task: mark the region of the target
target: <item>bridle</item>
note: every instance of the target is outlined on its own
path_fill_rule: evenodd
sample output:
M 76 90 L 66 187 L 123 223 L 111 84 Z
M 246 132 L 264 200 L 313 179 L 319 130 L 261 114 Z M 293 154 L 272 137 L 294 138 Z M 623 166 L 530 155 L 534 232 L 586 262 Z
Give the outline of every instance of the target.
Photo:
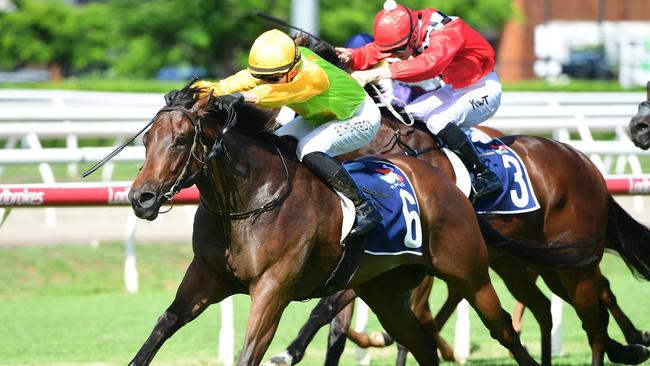
M 231 164 L 224 140 L 225 136 L 237 123 L 237 116 L 234 106 L 222 106 L 227 115 L 226 122 L 213 144 L 209 152 L 202 140 L 202 121 L 197 112 L 193 112 L 180 105 L 172 105 L 176 90 L 165 96 L 167 105 L 159 110 L 153 118 L 135 135 L 82 174 L 82 177 L 86 177 L 98 169 L 120 152 L 153 124 L 161 113 L 177 111 L 183 113 L 191 122 L 194 128 L 193 143 L 186 162 L 181 173 L 168 191 L 161 196 L 170 203 L 171 207 L 167 210 L 158 213 L 168 213 L 173 207 L 172 199 L 179 191 L 192 185 L 200 175 L 207 171 L 209 161 L 218 156 L 224 156 L 227 162 Z M 277 146 L 273 144 L 282 162 L 285 174 L 285 183 L 282 187 L 286 188 L 283 192 L 277 193 L 268 201 L 258 208 L 240 212 L 217 212 L 208 208 L 201 199 L 200 204 L 213 215 L 236 220 L 250 218 L 256 220 L 259 215 L 276 207 L 286 198 L 291 190 L 288 167 L 281 151 Z M 191 172 L 191 166 L 194 160 L 198 161 L 201 167 L 195 171 Z M 196 152 L 198 148 L 202 149 L 200 156 L 204 157 L 202 160 Z M 211 98 L 207 103 L 212 103 Z
M 207 157 L 202 160 L 196 155 L 195 151 L 198 145 L 200 147 L 204 155 L 207 148 L 203 143 L 201 138 L 202 134 L 201 121 L 195 114 L 180 106 L 168 106 L 163 108 L 156 114 L 159 115 L 160 113 L 167 112 L 178 111 L 184 114 L 192 122 L 194 129 L 194 133 L 193 142 L 186 162 L 180 174 L 174 183 L 170 188 L 168 192 L 162 195 L 165 198 L 173 204 L 172 197 L 182 189 L 191 186 L 199 175 L 206 169 L 208 160 Z M 193 159 L 197 161 L 201 164 L 201 168 L 196 170 L 195 172 L 191 172 L 191 167 Z M 171 208 L 169 210 L 161 212 L 162 213 L 168 212 Z
M 182 189 L 191 186 L 202 173 L 207 171 L 209 161 L 220 156 L 224 156 L 229 164 L 231 163 L 226 146 L 224 142 L 225 135 L 237 124 L 237 115 L 233 106 L 224 106 L 223 109 L 227 115 L 226 122 L 214 142 L 208 153 L 206 145 L 202 141 L 202 119 L 194 112 L 192 112 L 181 106 L 165 106 L 156 115 L 165 112 L 179 111 L 185 115 L 191 122 L 194 128 L 194 132 L 193 143 L 189 154 L 182 171 L 167 193 L 163 194 L 164 198 L 173 204 L 172 197 Z M 269 211 L 278 206 L 281 202 L 289 193 L 291 189 L 288 167 L 280 149 L 274 145 L 274 147 L 278 153 L 282 162 L 285 173 L 285 184 L 282 186 L 287 188 L 281 193 L 277 193 L 268 201 L 258 208 L 240 212 L 218 212 L 211 209 L 201 200 L 200 204 L 213 215 L 236 220 L 248 218 L 254 218 L 255 221 L 263 212 Z M 200 168 L 191 173 L 191 166 L 194 159 L 201 164 Z M 199 158 L 196 152 L 197 147 L 202 150 L 203 159 Z M 172 209 L 170 209 L 161 213 L 167 212 Z

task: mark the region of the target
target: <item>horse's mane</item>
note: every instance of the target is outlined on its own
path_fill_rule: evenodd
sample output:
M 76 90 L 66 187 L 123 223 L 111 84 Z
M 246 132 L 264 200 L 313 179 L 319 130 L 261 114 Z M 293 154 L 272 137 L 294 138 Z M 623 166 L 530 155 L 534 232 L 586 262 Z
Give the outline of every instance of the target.
M 338 56 L 334 47 L 327 43 L 316 39 L 315 38 L 303 33 L 298 33 L 294 39 L 297 45 L 305 47 L 313 51 L 318 55 L 327 61 L 344 70 L 346 70 L 345 65 L 339 60 Z
M 262 108 L 250 103 L 241 103 L 235 106 L 236 117 L 238 121 L 233 128 L 235 130 L 258 141 L 270 142 L 275 146 L 284 150 L 295 152 L 296 138 L 287 138 L 274 135 L 270 129 L 275 120 L 276 110 Z M 198 96 L 199 89 L 187 86 L 179 90 L 173 90 L 166 94 L 165 98 L 168 107 L 173 107 L 178 106 L 186 109 L 190 109 L 199 101 Z M 219 122 L 221 125 L 226 117 L 226 112 L 216 106 L 216 102 L 219 97 L 213 97 L 211 96 L 203 110 L 203 114 L 202 118 Z

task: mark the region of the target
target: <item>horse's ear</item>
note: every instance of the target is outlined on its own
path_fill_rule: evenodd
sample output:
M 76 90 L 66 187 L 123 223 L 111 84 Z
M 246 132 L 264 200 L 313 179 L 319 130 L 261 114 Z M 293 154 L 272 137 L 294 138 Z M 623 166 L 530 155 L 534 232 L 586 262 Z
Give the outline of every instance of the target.
M 171 90 L 171 91 L 165 94 L 164 97 L 166 105 L 169 106 L 173 103 L 176 98 L 176 97 L 178 94 L 179 93 L 178 90 Z
M 200 98 L 195 101 L 190 110 L 190 112 L 199 114 L 206 113 L 206 106 L 212 105 L 214 101 L 214 97 L 211 93 L 208 97 L 204 98 Z
M 296 45 L 305 47 L 310 48 L 311 42 L 311 37 L 303 32 L 298 32 L 300 33 L 297 33 L 293 41 L 297 44 Z

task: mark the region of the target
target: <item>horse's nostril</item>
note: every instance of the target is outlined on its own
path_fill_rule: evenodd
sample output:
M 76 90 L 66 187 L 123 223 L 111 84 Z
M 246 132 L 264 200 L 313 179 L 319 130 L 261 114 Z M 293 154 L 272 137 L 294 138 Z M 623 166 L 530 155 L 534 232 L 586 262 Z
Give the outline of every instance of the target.
M 640 132 L 647 131 L 649 127 L 650 127 L 648 123 L 644 122 L 637 122 L 630 125 L 630 130 L 633 132 L 642 133 Z
M 138 198 L 137 199 L 141 207 L 146 208 L 151 207 L 155 202 L 156 195 L 152 192 L 141 192 Z

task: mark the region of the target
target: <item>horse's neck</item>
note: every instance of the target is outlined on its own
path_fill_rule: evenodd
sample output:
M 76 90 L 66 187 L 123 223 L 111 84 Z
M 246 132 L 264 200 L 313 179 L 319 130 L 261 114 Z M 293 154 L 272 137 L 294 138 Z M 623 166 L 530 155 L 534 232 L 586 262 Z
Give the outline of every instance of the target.
M 197 183 L 203 203 L 212 211 L 224 214 L 242 212 L 259 208 L 274 197 L 280 194 L 286 187 L 288 177 L 284 167 L 283 161 L 291 171 L 296 162 L 284 153 L 280 155 L 272 145 L 263 146 L 258 142 L 233 130 L 225 142 L 227 153 L 210 161 L 206 172 Z

